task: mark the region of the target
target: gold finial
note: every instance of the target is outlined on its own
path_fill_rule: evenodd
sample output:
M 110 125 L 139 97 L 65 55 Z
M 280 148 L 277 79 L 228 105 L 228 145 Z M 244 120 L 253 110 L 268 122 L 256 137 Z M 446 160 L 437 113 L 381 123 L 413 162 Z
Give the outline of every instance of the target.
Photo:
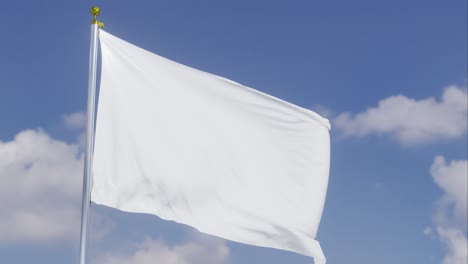
M 96 6 L 95 6 L 91 8 L 91 14 L 95 17 L 99 16 L 100 14 L 100 8 Z
M 97 20 L 97 16 L 101 15 L 100 14 L 100 8 L 96 6 L 94 6 L 93 8 L 92 6 L 90 13 L 91 11 L 91 13 L 94 17 L 91 23 L 93 24 L 97 24 L 99 28 L 103 28 L 104 27 L 104 23 L 101 22 Z

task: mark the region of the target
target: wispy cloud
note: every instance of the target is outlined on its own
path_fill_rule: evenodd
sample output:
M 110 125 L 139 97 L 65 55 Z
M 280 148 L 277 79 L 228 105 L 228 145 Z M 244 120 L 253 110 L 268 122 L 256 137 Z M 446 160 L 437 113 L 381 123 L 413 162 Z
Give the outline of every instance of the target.
M 78 146 L 84 150 L 86 137 L 85 131 L 86 125 L 86 115 L 83 111 L 79 111 L 73 113 L 67 114 L 63 116 L 63 124 L 70 130 L 79 132 L 77 139 Z
M 467 213 L 468 199 L 467 195 L 468 177 L 468 161 L 466 160 L 447 162 L 443 156 L 437 156 L 434 161 L 431 167 L 431 174 L 434 181 L 443 191 L 443 195 L 437 203 L 436 209 L 434 213 L 434 220 L 436 235 L 445 245 L 447 249 L 447 253 L 442 264 L 464 264 L 468 263 L 467 220 L 468 222 Z M 432 236 L 433 234 L 426 229 L 425 233 Z
M 63 116 L 63 120 L 66 127 L 70 129 L 77 129 L 81 130 L 85 128 L 86 124 L 86 116 L 84 112 L 80 111 L 78 112 L 76 112 L 69 114 Z
M 198 241 L 171 247 L 168 246 L 159 241 L 150 240 L 146 240 L 138 245 L 134 245 L 133 251 L 127 254 L 123 254 L 118 252 L 110 253 L 97 258 L 91 263 L 100 264 L 152 264 L 156 263 L 175 264 L 219 264 L 228 263 L 229 250 L 222 240 L 215 239 L 217 240 L 210 240 Z
M 330 118 L 334 116 L 335 114 L 331 109 L 323 105 L 318 104 L 311 106 L 311 110 L 315 111 L 317 113 L 322 116 L 326 118 Z
M 444 91 L 440 100 L 433 98 L 429 98 L 418 100 L 401 95 L 394 96 L 381 100 L 376 107 L 369 108 L 365 111 L 356 114 L 350 113 L 342 113 L 334 119 L 334 126 L 346 136 L 361 137 L 376 134 L 381 134 L 393 136 L 400 142 L 404 144 L 413 144 L 426 142 L 441 139 L 453 139 L 463 136 L 467 130 L 467 110 L 468 108 L 466 87 L 448 86 Z

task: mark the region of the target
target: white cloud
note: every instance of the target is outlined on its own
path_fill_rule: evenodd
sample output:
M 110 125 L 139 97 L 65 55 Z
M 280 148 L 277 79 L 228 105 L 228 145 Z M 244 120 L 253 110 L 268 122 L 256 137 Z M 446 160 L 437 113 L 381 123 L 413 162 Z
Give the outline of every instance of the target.
M 467 195 L 468 181 L 468 160 L 446 162 L 445 158 L 441 156 L 437 156 L 434 161 L 431 167 L 431 174 L 435 183 L 443 190 L 443 195 L 437 204 L 434 216 L 434 223 L 436 227 L 437 234 L 440 239 L 445 245 L 447 249 L 447 253 L 442 264 L 464 264 L 468 263 L 467 221 L 468 221 L 467 213 L 468 199 Z
M 59 241 L 67 239 L 76 239 L 79 231 L 80 221 L 80 200 L 82 184 L 83 159 L 77 145 L 50 138 L 46 133 L 40 130 L 28 130 L 18 133 L 12 141 L 0 142 L 0 207 L 2 214 L 0 218 L 0 243 L 37 242 Z
M 394 96 L 384 99 L 379 102 L 377 107 L 368 108 L 366 111 L 355 114 L 349 113 L 343 113 L 334 119 L 334 126 L 338 129 L 346 136 L 350 136 L 361 137 L 373 134 L 385 134 L 393 136 L 402 143 L 409 144 L 420 143 L 438 139 L 451 139 L 459 137 L 465 134 L 467 130 L 467 112 L 468 108 L 466 87 L 449 86 L 444 91 L 441 100 L 437 100 L 431 97 L 426 99 L 417 100 L 401 95 Z
M 71 129 L 84 129 L 86 125 L 86 117 L 85 113 L 80 111 L 81 112 L 77 112 L 65 115 L 63 118 L 64 123 L 66 126 L 67 127 Z
M 452 225 L 464 227 L 466 231 L 468 201 L 467 200 L 467 192 L 468 178 L 467 174 L 468 166 L 467 160 L 446 162 L 445 158 L 441 156 L 437 156 L 434 161 L 431 168 L 431 174 L 435 182 L 444 192 L 444 194 L 438 204 L 438 215 L 436 220 L 440 223 L 449 223 Z
M 29 243 L 42 244 L 62 242 L 76 244 L 79 240 L 81 204 L 83 164 L 83 153 L 78 143 L 68 143 L 52 138 L 45 132 L 41 130 L 26 130 L 17 134 L 13 140 L 4 142 L 0 141 L 0 244 L 8 245 Z M 229 256 L 229 250 L 222 240 L 214 239 L 205 240 L 197 239 L 198 241 L 170 247 L 160 242 L 147 240 L 141 244 L 130 246 L 132 252 L 126 255 L 120 253 L 103 255 L 94 262 L 101 264 L 146 264 L 150 263 L 183 264 L 219 264 L 226 263 Z M 113 226 L 109 219 L 98 212 L 94 212 L 90 221 L 92 233 L 91 240 L 102 240 L 109 239 L 107 234 Z
M 468 263 L 468 245 L 466 233 L 465 233 L 459 229 L 451 228 L 447 228 L 439 227 L 437 230 L 439 236 L 441 240 L 446 246 L 448 251 L 442 262 L 444 264 L 464 264 Z
M 105 255 L 94 260 L 93 263 L 98 264 L 152 264 L 156 263 L 173 264 L 220 264 L 227 263 L 229 255 L 229 250 L 222 240 L 215 239 L 217 240 L 200 241 L 172 247 L 165 245 L 160 242 L 151 240 L 147 240 L 139 245 L 135 246 L 135 250 L 129 254 L 123 254 L 115 253 Z

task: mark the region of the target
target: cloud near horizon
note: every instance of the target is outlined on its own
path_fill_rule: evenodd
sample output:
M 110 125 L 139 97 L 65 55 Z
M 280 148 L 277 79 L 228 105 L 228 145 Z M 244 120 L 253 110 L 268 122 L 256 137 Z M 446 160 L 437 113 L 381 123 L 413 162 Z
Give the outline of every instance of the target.
M 467 88 L 453 85 L 444 89 L 441 99 L 429 98 L 418 100 L 401 95 L 391 96 L 380 101 L 376 107 L 372 107 L 362 112 L 354 114 L 349 112 L 343 113 L 334 118 L 334 127 L 338 129 L 344 136 L 351 137 L 362 137 L 375 134 L 380 135 L 390 135 L 403 144 L 409 145 L 433 141 L 440 139 L 454 139 L 463 136 L 467 131 L 467 113 L 468 107 Z
M 139 244 L 133 246 L 133 251 L 129 253 L 125 254 L 118 252 L 108 253 L 96 258 L 91 262 L 94 264 L 152 264 L 156 263 L 173 264 L 227 264 L 229 256 L 229 249 L 222 240 L 218 239 L 203 240 L 170 247 L 159 241 L 150 240 L 146 240 Z

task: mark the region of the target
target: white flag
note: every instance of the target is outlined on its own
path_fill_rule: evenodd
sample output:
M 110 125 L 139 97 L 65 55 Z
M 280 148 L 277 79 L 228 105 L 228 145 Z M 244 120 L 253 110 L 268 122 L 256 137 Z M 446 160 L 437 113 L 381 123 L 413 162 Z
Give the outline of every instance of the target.
M 94 151 L 92 201 L 128 212 L 148 213 L 194 227 L 202 232 L 241 243 L 290 251 L 313 257 L 316 263 L 326 263 L 319 243 L 315 239 L 323 210 L 328 181 L 330 153 L 329 121 L 313 112 L 226 79 L 185 66 L 151 53 L 100 30 L 102 69 Z

